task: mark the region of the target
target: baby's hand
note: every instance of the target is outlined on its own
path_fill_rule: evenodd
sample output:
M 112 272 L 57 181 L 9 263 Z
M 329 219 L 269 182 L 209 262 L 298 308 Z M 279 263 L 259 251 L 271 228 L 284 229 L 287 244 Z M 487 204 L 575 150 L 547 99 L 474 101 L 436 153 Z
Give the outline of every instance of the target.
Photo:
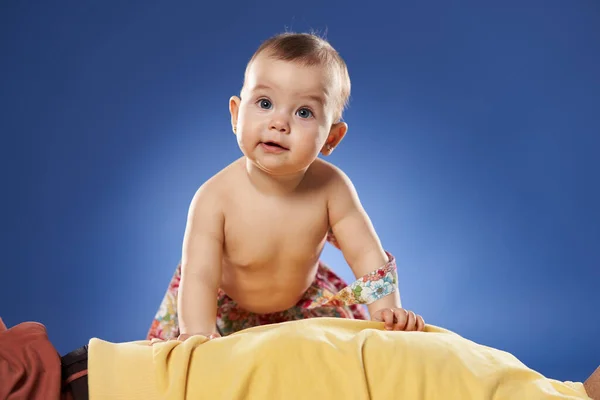
M 218 333 L 213 333 L 209 334 L 196 334 L 205 336 L 210 340 L 221 337 Z M 196 335 L 190 334 L 180 334 L 177 339 L 179 341 L 184 341 L 189 338 Z M 153 345 L 157 343 L 163 342 L 166 340 L 156 338 L 152 338 L 149 345 Z M 173 340 L 172 338 L 168 341 Z
M 416 315 L 414 312 L 406 310 L 402 308 L 387 308 L 376 311 L 371 318 L 373 321 L 384 322 L 386 330 L 403 331 L 423 331 L 425 324 L 423 319 L 420 315 Z
M 184 341 L 189 338 L 193 336 L 200 335 L 202 335 L 208 338 L 208 340 L 210 340 L 221 337 L 218 333 L 214 333 L 206 334 L 203 333 L 199 334 L 180 334 L 178 338 L 179 341 Z

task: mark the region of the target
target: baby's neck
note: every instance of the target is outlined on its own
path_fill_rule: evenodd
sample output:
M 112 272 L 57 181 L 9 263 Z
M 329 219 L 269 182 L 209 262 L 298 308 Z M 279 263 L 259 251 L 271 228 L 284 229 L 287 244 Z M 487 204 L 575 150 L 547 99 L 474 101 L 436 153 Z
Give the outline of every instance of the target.
M 306 173 L 306 169 L 292 174 L 282 175 L 275 175 L 263 170 L 246 158 L 246 170 L 251 184 L 259 191 L 265 194 L 278 196 L 291 194 L 296 191 L 302 182 Z

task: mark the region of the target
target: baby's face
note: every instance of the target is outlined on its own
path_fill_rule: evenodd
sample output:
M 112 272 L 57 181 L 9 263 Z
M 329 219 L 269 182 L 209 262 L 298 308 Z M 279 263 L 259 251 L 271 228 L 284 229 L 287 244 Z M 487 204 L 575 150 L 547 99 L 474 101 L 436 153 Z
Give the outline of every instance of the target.
M 320 66 L 306 67 L 296 63 L 277 60 L 270 58 L 266 55 L 258 55 L 248 71 L 237 114 L 237 133 L 238 143 L 244 154 L 264 171 L 278 175 L 294 173 L 304 170 L 317 158 L 326 141 L 333 122 L 336 104 L 335 80 L 329 70 Z

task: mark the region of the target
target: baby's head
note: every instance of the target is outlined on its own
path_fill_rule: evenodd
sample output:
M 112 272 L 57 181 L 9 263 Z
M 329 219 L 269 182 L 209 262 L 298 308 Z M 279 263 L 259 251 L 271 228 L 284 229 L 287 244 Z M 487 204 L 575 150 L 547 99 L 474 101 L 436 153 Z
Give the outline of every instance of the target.
M 254 62 L 261 56 L 274 60 L 289 62 L 301 67 L 316 67 L 324 70 L 329 74 L 327 85 L 321 90 L 329 92 L 335 122 L 339 122 L 346 107 L 350 96 L 351 84 L 346 63 L 328 41 L 314 34 L 300 33 L 283 33 L 270 38 L 262 43 L 250 60 L 247 65 L 244 78 L 244 89 L 247 85 L 252 69 Z
M 325 40 L 313 34 L 284 33 L 270 38 L 259 47 L 248 63 L 240 97 L 234 96 L 230 99 L 230 107 L 232 127 L 238 138 L 238 143 L 246 156 L 265 170 L 275 173 L 289 173 L 305 169 L 317 158 L 319 153 L 328 155 L 343 138 L 348 126 L 340 120 L 350 95 L 350 81 L 346 65 L 335 49 Z

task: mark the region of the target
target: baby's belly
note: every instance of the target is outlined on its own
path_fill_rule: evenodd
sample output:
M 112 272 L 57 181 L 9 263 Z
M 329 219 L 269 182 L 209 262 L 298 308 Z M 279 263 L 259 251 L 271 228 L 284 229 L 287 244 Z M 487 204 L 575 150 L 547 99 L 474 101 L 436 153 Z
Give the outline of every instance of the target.
M 223 266 L 223 277 L 221 287 L 223 291 L 237 303 L 239 307 L 247 311 L 259 314 L 268 314 L 283 311 L 295 306 L 303 297 L 308 289 L 314 281 L 318 265 L 311 265 L 305 268 L 296 269 L 287 274 L 283 271 L 272 271 L 268 268 L 255 269 L 253 270 L 246 267 L 240 268 L 229 266 Z

